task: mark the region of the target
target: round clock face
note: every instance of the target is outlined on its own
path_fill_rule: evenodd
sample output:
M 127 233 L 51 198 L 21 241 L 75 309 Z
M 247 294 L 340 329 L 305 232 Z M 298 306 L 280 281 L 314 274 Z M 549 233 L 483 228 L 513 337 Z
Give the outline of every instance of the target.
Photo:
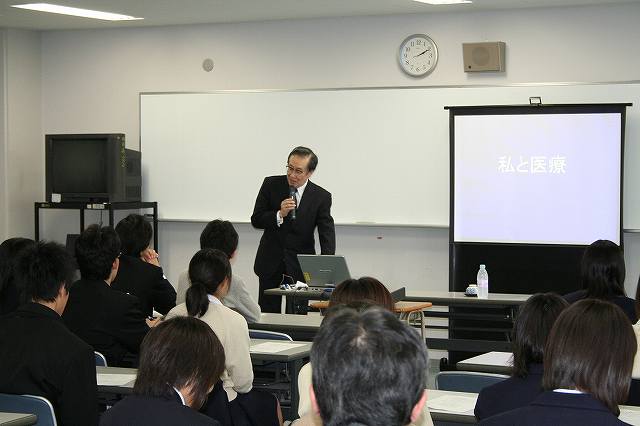
M 399 63 L 403 71 L 411 76 L 418 77 L 427 75 L 434 69 L 437 63 L 438 56 L 437 47 L 434 41 L 428 36 L 420 34 L 416 34 L 408 37 L 401 43 L 399 51 Z

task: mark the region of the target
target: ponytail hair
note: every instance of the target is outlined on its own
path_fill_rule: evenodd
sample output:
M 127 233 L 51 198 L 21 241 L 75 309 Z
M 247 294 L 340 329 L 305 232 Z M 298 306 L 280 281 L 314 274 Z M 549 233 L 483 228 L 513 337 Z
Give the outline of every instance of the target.
M 232 275 L 231 267 L 227 255 L 220 250 L 208 248 L 204 248 L 197 252 L 190 261 L 188 274 L 191 284 L 186 294 L 186 305 L 189 316 L 201 317 L 206 313 L 209 305 L 208 295 L 213 295 L 226 279 L 230 280 Z

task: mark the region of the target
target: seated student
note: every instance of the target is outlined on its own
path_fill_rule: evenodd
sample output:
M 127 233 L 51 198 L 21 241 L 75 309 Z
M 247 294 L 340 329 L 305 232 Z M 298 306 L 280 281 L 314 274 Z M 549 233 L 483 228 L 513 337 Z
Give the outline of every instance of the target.
M 474 412 L 476 417 L 481 420 L 490 416 L 527 405 L 532 401 L 543 391 L 542 384 L 544 347 L 555 320 L 568 305 L 566 301 L 556 294 L 550 293 L 538 293 L 529 298 L 525 304 L 520 308 L 513 328 L 513 364 L 512 377 L 504 381 L 482 389 L 478 397 Z
M 222 344 L 225 354 L 225 369 L 221 377 L 229 404 L 228 408 L 234 424 L 268 425 L 277 425 L 282 423 L 280 408 L 277 400 L 273 395 L 252 389 L 253 379 L 253 370 L 249 351 L 250 343 L 247 322 L 240 314 L 223 305 L 222 301 L 228 294 L 232 273 L 228 257 L 224 252 L 216 249 L 204 248 L 195 254 L 189 264 L 189 280 L 191 284 L 186 295 L 186 303 L 179 304 L 167 314 L 166 320 L 177 316 L 192 316 L 201 319 L 211 327 Z M 212 417 L 222 421 L 206 405 L 203 411 Z
M 105 355 L 109 366 L 136 366 L 135 356 L 139 351 L 140 344 L 151 326 L 155 325 L 158 321 L 146 319 L 139 307 L 138 298 L 113 289 L 111 284 L 117 273 L 119 265 L 120 241 L 112 227 L 104 227 L 94 224 L 85 229 L 77 239 L 75 248 L 77 261 L 82 277 L 71 286 L 68 305 L 63 316 L 64 321 L 69 329 L 99 352 Z
M 372 425 L 401 426 L 417 420 L 426 402 L 426 375 L 428 358 L 425 344 L 418 333 L 390 312 L 376 305 L 361 311 L 342 306 L 330 309 L 314 340 L 311 352 L 311 362 L 313 373 L 313 385 L 310 391 L 313 410 L 319 415 L 324 425 Z
M 394 301 L 388 289 L 378 280 L 372 277 L 362 277 L 358 279 L 349 279 L 344 281 L 337 286 L 332 293 L 329 302 L 329 308 L 339 305 L 347 305 L 354 307 L 360 305 L 365 309 L 372 305 L 377 305 L 382 307 L 391 312 L 394 312 Z M 298 376 L 299 404 L 298 413 L 301 419 L 295 425 L 303 426 L 309 424 L 317 423 L 319 419 L 317 419 L 311 408 L 311 402 L 309 396 L 309 390 L 311 386 L 312 378 L 312 368 L 310 363 L 306 363 L 301 369 Z M 427 409 L 426 408 L 415 422 L 416 425 L 425 426 L 434 425 Z
M 217 219 L 208 223 L 200 235 L 200 249 L 209 248 L 221 250 L 228 256 L 231 262 L 235 259 L 238 245 L 238 234 L 231 223 L 223 220 Z M 229 292 L 223 301 L 224 305 L 238 312 L 246 318 L 247 322 L 252 323 L 259 321 L 261 313 L 261 308 L 249 293 L 244 282 L 241 278 L 234 274 L 232 277 Z M 179 277 L 178 283 L 177 298 L 178 303 L 184 302 L 186 292 L 190 285 L 188 275 L 188 271 L 184 271 Z
M 21 303 L 20 298 L 20 290 L 14 276 L 15 265 L 19 253 L 26 248 L 35 245 L 34 241 L 26 238 L 11 238 L 4 241 L 0 246 L 0 316 L 13 312 Z
M 165 315 L 176 303 L 176 293 L 170 282 L 166 279 L 160 266 L 158 254 L 149 247 L 153 233 L 151 225 L 144 217 L 138 214 L 130 214 L 117 224 L 115 230 L 120 238 L 121 248 L 120 264 L 116 278 L 112 283 L 112 288 L 125 292 L 138 297 L 142 311 L 147 316 L 152 316 L 153 310 Z
M 563 296 L 570 303 L 587 298 L 594 298 L 609 301 L 619 306 L 627 315 L 633 324 L 638 320 L 634 300 L 627 297 L 624 289 L 625 273 L 625 266 L 623 252 L 619 246 L 609 240 L 597 240 L 586 248 L 581 263 L 581 278 L 583 289 Z
M 164 321 L 148 333 L 141 346 L 139 366 L 132 396 L 126 398 L 104 413 L 100 421 L 100 426 L 171 426 L 187 425 L 191 426 L 220 425 L 217 421 L 196 411 L 201 408 L 224 369 L 224 350 L 221 344 L 209 326 L 200 320 L 189 317 L 177 317 L 167 321 Z
M 50 242 L 37 242 L 23 250 L 16 263 L 15 274 L 23 285 L 24 295 L 30 300 L 0 320 L 0 392 L 14 394 L 30 394 L 45 397 L 53 404 L 58 426 L 96 425 L 98 421 L 98 408 L 95 361 L 93 349 L 67 329 L 60 318 L 69 298 L 67 287 L 74 272 L 73 259 L 63 246 Z
M 388 289 L 378 280 L 372 277 L 362 277 L 358 279 L 348 279 L 339 284 L 332 292 L 329 301 L 329 308 L 338 305 L 346 305 L 352 303 L 363 303 L 378 305 L 392 312 L 394 311 L 394 301 Z M 301 418 L 312 412 L 308 389 L 310 388 L 312 375 L 311 364 L 307 363 L 301 369 L 298 376 L 299 403 L 298 408 L 298 413 Z
M 544 356 L 543 392 L 527 406 L 499 414 L 481 421 L 481 425 L 621 425 L 626 424 L 618 419 L 619 411 L 618 405 L 626 400 L 630 382 L 633 359 L 637 348 L 635 336 L 628 318 L 620 308 L 609 302 L 593 299 L 587 299 L 575 303 L 563 311 L 555 322 L 546 344 Z

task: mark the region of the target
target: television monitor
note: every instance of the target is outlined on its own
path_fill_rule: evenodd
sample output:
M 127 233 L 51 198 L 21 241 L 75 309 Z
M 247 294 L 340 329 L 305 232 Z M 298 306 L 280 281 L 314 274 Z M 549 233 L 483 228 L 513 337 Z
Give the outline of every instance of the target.
M 45 136 L 46 172 L 46 200 L 50 202 L 92 202 L 99 203 L 106 202 L 141 201 L 141 157 L 140 152 L 125 148 L 125 134 L 51 134 Z

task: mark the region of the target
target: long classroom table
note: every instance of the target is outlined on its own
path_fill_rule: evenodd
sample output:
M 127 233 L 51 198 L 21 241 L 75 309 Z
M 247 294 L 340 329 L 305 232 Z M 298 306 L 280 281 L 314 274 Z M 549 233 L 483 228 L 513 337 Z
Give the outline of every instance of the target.
M 510 334 L 518 308 L 532 295 L 524 294 L 507 294 L 489 293 L 487 298 L 468 297 L 462 292 L 430 291 L 410 291 L 401 300 L 412 302 L 430 302 L 434 306 L 449 308 L 447 312 L 430 309 L 424 311 L 425 318 L 441 318 L 449 320 L 449 325 L 426 325 L 427 335 L 426 343 L 429 348 L 449 351 L 481 353 L 492 351 L 511 351 Z M 297 340 L 312 340 L 315 333 L 313 320 L 307 321 L 305 315 L 282 314 L 270 314 L 274 315 L 289 315 L 280 317 L 266 316 L 260 320 L 259 324 L 269 328 L 264 329 L 289 333 Z M 282 296 L 288 298 L 322 299 L 323 289 L 310 287 L 304 290 L 292 290 L 272 289 L 266 290 L 265 294 Z M 448 338 L 436 338 L 428 337 L 428 330 L 448 330 Z M 480 333 L 487 333 L 501 338 L 477 338 Z

